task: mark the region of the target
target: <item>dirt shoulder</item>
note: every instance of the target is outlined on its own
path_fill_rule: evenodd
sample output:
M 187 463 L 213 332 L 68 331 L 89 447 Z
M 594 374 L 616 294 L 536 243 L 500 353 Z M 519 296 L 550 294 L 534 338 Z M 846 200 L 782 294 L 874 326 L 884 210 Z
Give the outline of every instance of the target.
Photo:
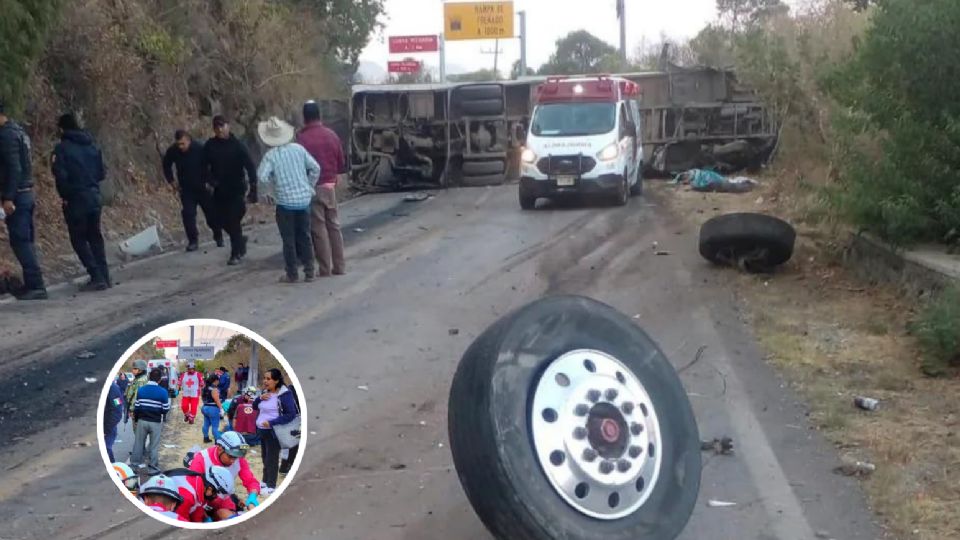
M 648 183 L 652 196 L 664 201 L 673 212 L 697 227 L 717 214 L 742 211 L 771 213 L 794 223 L 798 231 L 797 249 L 792 260 L 774 275 L 747 275 L 731 269 L 716 268 L 728 281 L 742 305 L 767 358 L 809 402 L 811 425 L 825 434 L 843 458 L 876 464 L 876 471 L 861 480 L 873 508 L 896 537 L 926 540 L 943 540 L 960 537 L 960 412 L 958 380 L 925 378 L 919 370 L 920 360 L 916 344 L 906 330 L 917 306 L 891 287 L 869 286 L 857 281 L 839 262 L 837 236 L 826 227 L 797 223 L 797 214 L 770 186 L 773 178 L 766 178 L 758 191 L 745 194 L 698 193 L 660 181 Z M 852 404 L 857 395 L 880 399 L 880 409 L 874 412 L 861 411 Z

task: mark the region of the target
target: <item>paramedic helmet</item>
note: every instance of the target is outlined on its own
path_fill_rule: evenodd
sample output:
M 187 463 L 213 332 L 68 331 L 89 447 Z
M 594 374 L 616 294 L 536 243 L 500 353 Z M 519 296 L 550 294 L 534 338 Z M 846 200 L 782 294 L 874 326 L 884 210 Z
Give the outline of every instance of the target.
M 166 475 L 160 474 L 150 478 L 141 485 L 138 495 L 142 498 L 147 495 L 161 495 L 169 497 L 175 500 L 178 505 L 183 502 L 183 498 L 178 489 L 174 481 Z
M 234 431 L 228 431 L 223 433 L 216 443 L 219 446 L 229 455 L 235 458 L 240 458 L 244 457 L 249 449 L 249 446 L 241 435 Z
M 215 490 L 218 495 L 231 495 L 234 491 L 234 478 L 230 471 L 224 467 L 220 466 L 211 466 L 206 471 L 204 478 L 206 484 Z

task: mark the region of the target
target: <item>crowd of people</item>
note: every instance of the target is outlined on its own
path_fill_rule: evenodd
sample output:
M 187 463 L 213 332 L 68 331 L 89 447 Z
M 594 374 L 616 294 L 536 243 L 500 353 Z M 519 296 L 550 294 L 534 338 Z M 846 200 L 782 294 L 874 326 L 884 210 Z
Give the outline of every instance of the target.
M 231 242 L 227 265 L 239 265 L 247 254 L 247 240 L 241 224 L 249 203 L 256 204 L 262 199 L 276 204 L 276 220 L 282 241 L 285 270 L 280 282 L 297 283 L 301 266 L 304 281 L 345 273 L 344 248 L 338 213 L 336 191 L 338 176 L 346 172 L 347 165 L 340 138 L 321 122 L 320 106 L 311 100 L 303 105 L 304 127 L 298 132 L 289 124 L 274 117 L 258 125 L 258 136 L 269 149 L 257 167 L 247 147 L 231 133 L 229 119 L 219 115 L 212 119 L 213 137 L 204 142 L 195 141 L 189 132 L 179 129 L 161 161 L 165 179 L 178 192 L 188 252 L 199 250 L 197 207 L 201 209 L 217 247 L 225 247 L 224 232 Z M 107 174 L 102 154 L 92 137 L 72 113 L 59 117 L 60 142 L 56 146 L 50 162 L 70 241 L 90 279 L 79 289 L 84 292 L 108 290 L 112 285 L 101 226 L 102 205 L 101 186 Z M 31 141 L 25 130 L 10 117 L 0 99 L 0 215 L 7 225 L 11 248 L 22 269 L 23 288 L 15 293 L 19 300 L 40 300 L 48 298 L 35 243 L 34 212 L 36 202 L 31 156 Z
M 197 444 L 183 458 L 183 468 L 170 468 L 168 463 L 160 464 L 159 449 L 166 430 L 170 430 L 173 416 L 170 392 L 159 384 L 163 374 L 160 368 L 149 369 L 144 359 L 132 362 L 132 381 L 122 371 L 110 385 L 104 411 L 104 441 L 108 455 L 122 481 L 137 477 L 143 480 L 136 485 L 138 495 L 149 508 L 181 521 L 204 522 L 229 519 L 257 506 L 276 489 L 281 476 L 288 473 L 299 449 L 300 403 L 295 389 L 286 381 L 282 371 L 275 368 L 265 370 L 260 386 L 243 386 L 248 382 L 249 368 L 241 363 L 237 366 L 232 385 L 229 372 L 223 365 L 206 374 L 190 361 L 179 378 L 179 397 L 183 423 L 194 426 L 198 412 L 204 416 L 201 431 L 203 446 Z M 119 424 L 133 421 L 134 441 L 128 459 L 117 459 L 114 453 Z M 252 447 L 258 447 L 263 474 L 257 479 L 249 462 Z M 242 501 L 235 488 L 242 485 L 247 495 Z

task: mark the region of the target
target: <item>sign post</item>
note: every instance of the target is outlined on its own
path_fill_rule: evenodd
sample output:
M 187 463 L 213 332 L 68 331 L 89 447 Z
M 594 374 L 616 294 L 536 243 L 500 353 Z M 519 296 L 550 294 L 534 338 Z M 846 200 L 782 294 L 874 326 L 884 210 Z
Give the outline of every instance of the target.
M 212 359 L 215 355 L 215 348 L 212 346 L 195 346 L 191 347 L 179 347 L 177 356 L 180 360 L 203 360 Z
M 444 36 L 446 41 L 488 39 L 505 39 L 514 37 L 514 7 L 512 1 L 497 1 L 493 2 L 452 2 L 444 4 Z

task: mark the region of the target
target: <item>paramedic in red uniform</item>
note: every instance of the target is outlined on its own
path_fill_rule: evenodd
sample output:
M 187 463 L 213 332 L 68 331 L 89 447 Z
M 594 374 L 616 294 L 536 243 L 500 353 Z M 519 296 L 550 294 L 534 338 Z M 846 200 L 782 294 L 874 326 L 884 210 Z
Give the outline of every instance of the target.
M 193 424 L 198 410 L 200 392 L 204 385 L 203 378 L 201 374 L 195 370 L 195 363 L 190 361 L 187 365 L 187 371 L 181 374 L 179 381 L 179 385 L 181 393 L 181 406 L 184 416 L 184 421 Z
M 249 447 L 241 435 L 233 431 L 223 433 L 217 441 L 215 446 L 203 450 L 195 455 L 190 465 L 190 469 L 203 474 L 210 466 L 221 466 L 229 470 L 234 478 L 238 477 L 248 493 L 248 497 L 246 501 L 247 508 L 251 509 L 259 504 L 260 483 L 253 474 L 245 457 Z
M 236 507 L 231 497 L 234 487 L 233 479 L 230 472 L 225 467 L 215 466 L 207 469 L 206 473 L 202 475 L 191 469 L 189 474 L 175 474 L 179 471 L 187 471 L 182 468 L 169 473 L 183 500 L 176 510 L 181 520 L 197 523 L 208 521 L 208 517 L 214 521 L 228 519 L 236 514 Z

